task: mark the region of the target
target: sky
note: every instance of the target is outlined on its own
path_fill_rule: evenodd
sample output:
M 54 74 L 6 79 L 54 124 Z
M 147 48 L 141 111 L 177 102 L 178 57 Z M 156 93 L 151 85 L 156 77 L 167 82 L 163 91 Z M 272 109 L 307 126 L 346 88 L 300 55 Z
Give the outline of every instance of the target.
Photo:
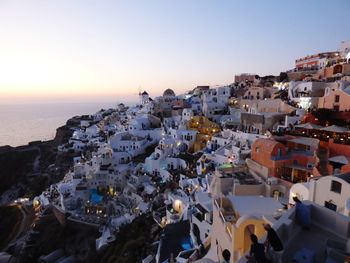
M 232 83 L 235 74 L 246 72 L 262 75 L 275 74 L 293 68 L 296 58 L 319 52 L 336 50 L 342 40 L 350 40 L 348 24 L 350 1 L 346 0 L 283 0 L 246 0 L 242 1 L 186 0 L 101 1 L 81 0 L 22 0 L 0 0 L 0 104 L 5 103 L 75 101 L 96 101 L 135 100 L 139 89 L 148 91 L 151 96 L 159 96 L 166 88 L 171 88 L 178 94 L 189 90 L 198 85 L 222 85 Z

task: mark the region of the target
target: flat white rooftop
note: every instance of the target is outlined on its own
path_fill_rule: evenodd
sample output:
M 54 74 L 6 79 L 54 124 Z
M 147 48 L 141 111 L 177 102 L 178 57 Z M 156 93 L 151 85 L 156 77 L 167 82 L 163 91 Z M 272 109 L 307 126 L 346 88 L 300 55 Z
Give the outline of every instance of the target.
M 239 216 L 249 215 L 262 216 L 269 216 L 274 215 L 277 210 L 283 208 L 283 205 L 278 201 L 273 198 L 268 198 L 261 196 L 228 196 L 228 198 L 232 203 L 235 212 L 239 214 Z

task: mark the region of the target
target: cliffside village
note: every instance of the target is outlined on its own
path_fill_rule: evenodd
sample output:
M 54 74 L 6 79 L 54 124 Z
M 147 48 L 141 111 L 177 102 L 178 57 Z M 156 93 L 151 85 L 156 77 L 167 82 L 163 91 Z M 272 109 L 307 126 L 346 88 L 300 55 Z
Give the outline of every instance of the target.
M 251 234 L 255 234 L 262 243 L 266 237 L 265 224 L 269 224 L 275 230 L 283 245 L 282 262 L 338 262 L 343 262 L 348 252 L 332 245 L 334 241 L 344 245 L 350 236 L 350 42 L 342 42 L 338 51 L 320 53 L 296 59 L 295 68 L 275 76 L 260 77 L 255 74 L 236 75 L 232 84 L 217 87 L 199 86 L 184 94 L 179 95 L 167 88 L 161 97 L 153 97 L 145 91 L 139 93 L 139 104 L 129 107 L 121 103 L 114 109 L 102 110 L 92 115 L 77 117 L 77 124 L 68 143 L 58 147 L 58 151 L 81 153 L 80 157 L 74 157 L 74 166 L 59 183 L 52 185 L 32 202 L 41 212 L 50 206 L 63 215 L 62 219 L 99 228 L 100 236 L 96 241 L 96 249 L 100 250 L 117 240 L 119 227 L 129 224 L 141 214 L 151 213 L 155 222 L 162 228 L 162 235 L 154 244 L 154 252 L 143 259 L 143 263 L 158 262 L 222 262 L 224 249 L 230 252 L 229 262 L 250 262 Z M 306 232 L 295 219 L 295 196 L 310 210 L 311 228 Z M 50 255 L 41 257 L 42 262 L 73 262 L 69 255 L 55 251 Z M 299 257 L 309 259 L 314 261 L 298 261 Z

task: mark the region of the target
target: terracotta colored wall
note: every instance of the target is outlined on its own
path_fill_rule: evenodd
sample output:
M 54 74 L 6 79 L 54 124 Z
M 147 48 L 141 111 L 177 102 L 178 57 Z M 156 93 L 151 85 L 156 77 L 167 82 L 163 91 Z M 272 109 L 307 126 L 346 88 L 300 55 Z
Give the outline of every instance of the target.
M 251 155 L 252 160 L 268 169 L 268 174 L 271 176 L 280 177 L 283 172 L 283 169 L 278 169 L 287 165 L 292 165 L 295 159 L 298 164 L 306 167 L 308 163 L 312 163 L 312 164 L 316 165 L 316 157 L 312 156 L 298 155 L 293 155 L 291 158 L 279 160 L 272 160 L 273 157 L 277 156 L 278 149 L 281 148 L 282 150 L 282 156 L 286 156 L 286 149 L 284 145 L 279 143 L 274 146 L 272 150 L 268 147 L 260 142 L 258 143 L 253 143 Z M 257 154 L 256 149 L 259 146 L 259 151 Z
M 348 165 L 344 165 L 341 169 L 341 171 L 342 173 L 346 173 L 350 172 L 350 164 L 346 164 Z
M 335 144 L 333 141 L 333 139 L 330 139 L 328 143 L 322 141 L 320 146 L 328 148 L 330 153 L 330 157 L 338 155 L 343 155 L 349 157 L 350 157 L 350 145 L 340 144 Z
M 334 105 L 339 105 L 339 110 L 342 111 L 349 110 L 350 108 L 350 95 L 340 90 L 330 91 L 329 95 L 320 98 L 318 107 L 321 108 L 333 109 L 334 107 Z M 338 95 L 340 96 L 340 100 L 339 103 L 335 103 L 335 96 Z
M 271 157 L 276 156 L 277 156 L 278 149 L 281 148 L 282 150 L 282 155 L 286 155 L 286 151 L 285 147 L 281 144 L 276 144 L 272 151 L 268 147 L 261 144 L 257 145 L 258 144 L 253 144 L 251 155 L 252 160 L 268 168 L 272 168 L 276 167 L 275 161 L 271 160 Z M 257 147 L 259 147 L 259 151 L 257 153 L 256 150 Z
M 287 163 L 291 163 L 291 160 L 272 160 L 273 157 L 277 156 L 278 150 L 279 149 L 283 150 L 282 151 L 282 156 L 286 156 L 286 149 L 284 145 L 280 143 L 275 144 L 272 150 L 271 151 L 270 146 L 264 144 L 260 142 L 261 143 L 254 143 L 252 147 L 251 157 L 253 161 L 254 161 L 263 166 L 267 168 L 269 176 L 273 176 L 278 177 L 280 176 L 281 169 L 277 169 L 283 167 Z M 259 147 L 259 152 L 255 152 L 257 147 Z

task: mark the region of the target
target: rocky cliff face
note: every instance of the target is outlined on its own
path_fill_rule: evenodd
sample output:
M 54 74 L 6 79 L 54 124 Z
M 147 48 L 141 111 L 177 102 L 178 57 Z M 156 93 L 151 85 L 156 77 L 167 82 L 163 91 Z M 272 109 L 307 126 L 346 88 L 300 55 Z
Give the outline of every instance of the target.
M 71 165 L 73 155 L 69 153 L 61 154 L 57 153 L 57 146 L 68 141 L 72 134 L 71 126 L 75 124 L 73 120 L 69 120 L 66 125 L 59 127 L 56 131 L 56 135 L 54 139 L 49 141 L 42 141 L 30 142 L 28 145 L 16 147 L 6 146 L 0 147 L 0 179 L 2 183 L 0 185 L 0 204 L 5 204 L 21 196 L 32 197 L 41 193 L 47 187 L 51 184 L 57 182 L 62 179 L 64 175 Z
M 26 181 L 26 176 L 31 174 L 33 171 L 33 166 L 35 159 L 39 154 L 39 150 L 37 147 L 25 146 L 15 148 L 11 147 L 1 148 L 0 151 L 0 179 L 2 183 L 0 185 L 0 194 L 4 192 L 20 181 Z

